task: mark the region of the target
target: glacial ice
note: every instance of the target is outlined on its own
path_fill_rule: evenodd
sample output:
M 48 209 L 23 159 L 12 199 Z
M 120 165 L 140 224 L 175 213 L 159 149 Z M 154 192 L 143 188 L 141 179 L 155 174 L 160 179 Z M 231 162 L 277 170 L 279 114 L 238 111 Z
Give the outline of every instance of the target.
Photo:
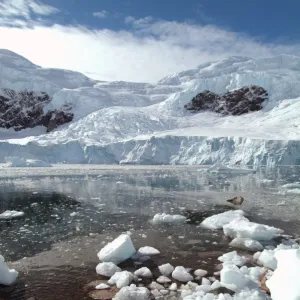
M 160 254 L 160 251 L 153 247 L 147 246 L 143 246 L 145 247 L 141 247 L 137 252 L 138 255 L 143 256 L 151 256 Z
M 186 282 L 191 281 L 193 280 L 193 276 L 188 272 L 187 271 L 183 266 L 177 266 L 173 272 L 172 273 L 172 277 L 177 280 L 182 282 Z
M 236 219 L 225 225 L 223 227 L 224 234 L 232 238 L 246 238 L 261 241 L 266 240 L 270 240 L 274 238 L 280 234 L 283 233 L 283 230 L 273 227 L 252 222 L 247 221 L 249 220 L 241 219 Z
M 237 219 L 238 220 L 242 219 L 243 220 L 247 220 L 244 216 L 244 211 L 240 210 L 230 210 L 232 211 L 227 211 L 219 214 L 213 215 L 205 219 L 200 225 L 201 227 L 209 229 L 222 229 L 224 225 L 228 224 L 232 221 Z
M 118 272 L 122 271 L 118 266 L 111 262 L 101 262 L 103 263 L 99 263 L 96 267 L 96 270 L 97 274 L 108 277 L 112 277 L 116 272 Z
M 169 276 L 174 270 L 174 267 L 169 263 L 161 265 L 158 267 L 161 274 L 165 276 Z
M 148 300 L 150 295 L 150 293 L 148 289 L 144 287 L 137 287 L 137 286 L 133 284 L 128 287 L 123 287 L 116 295 L 113 299 L 114 300 Z
M 235 238 L 228 244 L 232 247 L 243 249 L 246 249 L 252 251 L 260 251 L 264 249 L 263 245 L 259 242 L 255 240 L 247 238 Z
M 19 217 L 24 216 L 24 212 L 18 211 L 14 211 L 14 210 L 12 211 L 8 210 L 0 214 L 0 219 L 11 219 Z
M 109 279 L 108 284 L 112 285 L 116 285 L 118 289 L 129 285 L 134 279 L 134 275 L 131 273 L 127 271 L 120 271 L 122 272 L 117 272 Z
M 126 234 L 123 234 L 111 242 L 107 244 L 104 248 L 102 248 L 98 254 L 99 259 L 103 262 L 111 262 L 115 264 L 118 264 L 131 257 L 136 251 L 132 243 L 130 236 Z
M 156 214 L 153 218 L 152 222 L 155 224 L 166 223 L 183 223 L 186 219 L 186 217 L 181 215 L 171 215 L 163 213 L 161 214 Z
M 18 276 L 18 272 L 17 271 L 13 269 L 9 269 L 7 265 L 3 256 L 1 254 L 0 256 L 0 284 L 9 286 L 10 285 L 14 284 L 16 281 Z
M 52 165 L 46 162 L 40 160 L 30 159 L 26 159 L 18 157 L 5 157 L 5 162 L 6 162 L 5 166 L 8 167 L 52 167 Z

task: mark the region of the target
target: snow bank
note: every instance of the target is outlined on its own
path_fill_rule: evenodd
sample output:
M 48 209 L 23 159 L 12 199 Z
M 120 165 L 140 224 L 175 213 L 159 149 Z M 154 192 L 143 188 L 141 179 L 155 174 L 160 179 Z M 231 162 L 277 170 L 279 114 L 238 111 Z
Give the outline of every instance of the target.
M 17 279 L 18 275 L 18 273 L 17 271 L 13 269 L 9 269 L 7 265 L 3 256 L 1 254 L 0 256 L 0 284 L 5 285 L 10 285 L 14 284 Z
M 136 251 L 132 243 L 130 236 L 126 234 L 125 234 L 120 235 L 120 236 L 100 250 L 98 254 L 99 259 L 103 262 L 111 262 L 115 264 L 118 264 L 131 257 Z
M 228 211 L 218 214 L 214 215 L 205 219 L 200 225 L 201 227 L 209 229 L 222 229 L 224 225 L 228 225 L 231 221 L 236 220 L 241 220 L 239 219 L 247 220 L 244 216 L 244 211 L 240 210 L 230 210 L 232 211 Z
M 19 217 L 24 216 L 24 212 L 18 211 L 10 211 L 8 210 L 0 214 L 0 219 L 10 219 Z
M 52 167 L 52 165 L 46 162 L 39 160 L 30 159 L 26 159 L 18 157 L 6 157 L 5 159 L 6 165 L 4 166 L 9 167 Z
M 161 214 L 157 214 L 153 217 L 152 221 L 154 224 L 169 223 L 183 223 L 186 219 L 187 218 L 181 215 L 171 215 L 163 213 Z
M 262 241 L 265 240 L 270 240 L 274 238 L 280 234 L 283 233 L 283 230 L 273 227 L 252 222 L 247 221 L 249 220 L 241 219 L 236 219 L 225 225 L 223 227 L 224 234 L 232 238 L 245 238 Z
M 265 283 L 270 290 L 272 299 L 275 300 L 289 299 L 290 300 L 296 300 L 300 299 L 300 287 L 299 283 L 300 269 L 300 249 L 293 249 L 289 250 L 283 250 L 279 251 L 275 254 L 275 258 L 277 261 L 277 268 L 274 272 L 272 277 Z

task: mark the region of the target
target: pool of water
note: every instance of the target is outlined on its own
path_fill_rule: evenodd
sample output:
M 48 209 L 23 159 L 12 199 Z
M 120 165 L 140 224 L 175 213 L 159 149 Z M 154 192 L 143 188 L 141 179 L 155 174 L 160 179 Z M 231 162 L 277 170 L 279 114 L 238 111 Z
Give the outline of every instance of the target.
M 0 168 L 0 213 L 6 210 L 19 210 L 25 213 L 24 217 L 8 221 L 0 221 L 0 252 L 13 267 L 21 271 L 21 280 L 13 289 L 0 291 L 0 298 L 11 299 L 27 299 L 31 297 L 38 299 L 84 299 L 83 284 L 100 277 L 95 273 L 95 266 L 99 262 L 96 254 L 105 244 L 123 232 L 130 232 L 136 248 L 147 245 L 156 247 L 161 251 L 161 255 L 146 263 L 154 270 L 157 265 L 169 262 L 175 265 L 183 265 L 190 268 L 206 268 L 212 276 L 218 263 L 217 258 L 221 254 L 232 249 L 228 245 L 229 241 L 218 231 L 214 233 L 196 226 L 207 216 L 233 208 L 226 204 L 226 199 L 239 195 L 245 198 L 242 208 L 251 220 L 283 228 L 288 235 L 300 236 L 299 215 L 300 210 L 299 193 L 297 186 L 291 187 L 283 185 L 300 181 L 300 167 L 280 167 L 272 169 L 260 169 L 256 174 L 238 175 L 207 174 L 200 167 L 140 166 L 74 166 L 60 165 L 52 168 L 10 169 Z M 184 214 L 189 220 L 186 224 L 176 225 L 153 225 L 150 221 L 156 213 Z M 126 262 L 124 266 L 129 270 L 138 267 L 131 262 Z

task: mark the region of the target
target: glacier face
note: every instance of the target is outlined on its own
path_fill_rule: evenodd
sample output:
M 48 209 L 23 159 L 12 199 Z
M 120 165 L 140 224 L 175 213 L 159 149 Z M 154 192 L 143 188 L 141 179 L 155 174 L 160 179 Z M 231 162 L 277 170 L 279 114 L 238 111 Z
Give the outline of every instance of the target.
M 71 106 L 74 117 L 74 121 L 46 135 L 38 129 L 26 130 L 16 133 L 10 130 L 0 129 L 0 162 L 4 161 L 5 156 L 18 156 L 43 160 L 52 163 L 62 162 L 71 163 L 119 163 L 150 164 L 211 164 L 217 162 L 249 164 L 259 165 L 300 164 L 300 57 L 283 55 L 264 59 L 253 59 L 245 57 L 232 57 L 222 61 L 203 64 L 194 69 L 171 75 L 161 80 L 155 85 L 144 83 L 114 82 L 103 82 L 92 80 L 76 72 L 61 70 L 40 68 L 19 55 L 6 50 L 0 50 L 0 88 L 10 88 L 19 91 L 25 89 L 48 92 L 54 99 L 47 105 L 47 109 L 58 109 L 65 104 Z M 269 98 L 262 111 L 239 116 L 230 116 L 222 117 L 218 114 L 207 112 L 191 114 L 183 108 L 196 94 L 206 89 L 216 93 L 221 93 L 254 84 L 264 87 L 269 92 Z

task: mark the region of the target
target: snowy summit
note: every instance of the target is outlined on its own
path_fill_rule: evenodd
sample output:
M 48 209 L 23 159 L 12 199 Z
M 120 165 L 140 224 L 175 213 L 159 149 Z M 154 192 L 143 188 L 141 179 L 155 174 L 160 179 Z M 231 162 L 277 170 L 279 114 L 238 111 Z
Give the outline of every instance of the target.
M 39 67 L 18 54 L 5 50 L 0 50 L 0 103 L 7 106 L 7 111 L 0 111 L 0 162 L 4 162 L 4 157 L 17 156 L 21 152 L 24 159 L 36 159 L 49 163 L 120 163 L 143 164 L 211 164 L 219 162 L 261 165 L 296 164 L 299 158 L 300 148 L 299 120 L 300 100 L 300 57 L 284 55 L 260 59 L 234 56 L 223 60 L 209 63 L 165 77 L 155 84 L 118 81 L 112 82 L 93 80 L 79 73 L 60 69 L 47 69 Z

